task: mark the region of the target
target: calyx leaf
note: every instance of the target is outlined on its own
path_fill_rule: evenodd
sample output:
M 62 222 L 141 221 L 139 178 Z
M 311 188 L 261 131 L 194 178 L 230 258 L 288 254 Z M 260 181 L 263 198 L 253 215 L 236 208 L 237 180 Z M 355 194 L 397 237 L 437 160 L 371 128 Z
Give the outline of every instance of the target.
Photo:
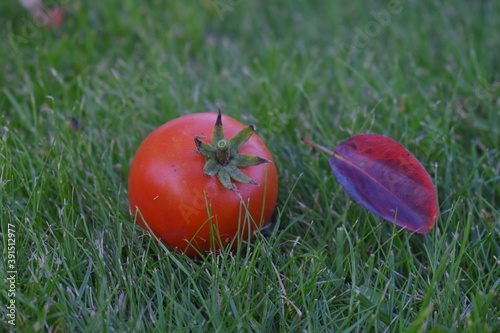
M 231 180 L 238 182 L 259 185 L 253 180 L 241 171 L 240 168 L 258 165 L 264 163 L 269 163 L 269 160 L 254 155 L 240 154 L 238 152 L 249 139 L 256 130 L 255 125 L 250 125 L 244 128 L 231 138 L 226 140 L 224 136 L 222 121 L 222 116 L 220 108 L 218 106 L 218 114 L 213 133 L 211 143 L 200 141 L 206 137 L 200 136 L 194 136 L 195 143 L 199 152 L 206 160 L 203 171 L 208 176 L 217 176 L 222 185 L 229 190 L 237 190 Z

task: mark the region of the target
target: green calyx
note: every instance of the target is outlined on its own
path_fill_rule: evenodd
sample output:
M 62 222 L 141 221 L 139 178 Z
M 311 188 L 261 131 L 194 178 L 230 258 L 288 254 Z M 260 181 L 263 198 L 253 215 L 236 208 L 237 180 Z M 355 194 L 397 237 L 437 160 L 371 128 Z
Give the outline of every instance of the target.
M 209 176 L 217 176 L 222 185 L 226 188 L 232 190 L 237 190 L 231 180 L 243 183 L 258 185 L 256 182 L 242 172 L 240 168 L 258 165 L 264 163 L 268 163 L 271 161 L 257 156 L 237 153 L 240 149 L 249 139 L 256 129 L 255 125 L 250 125 L 241 130 L 229 140 L 225 139 L 223 130 L 221 109 L 218 107 L 218 116 L 215 125 L 211 143 L 202 142 L 201 139 L 206 137 L 196 135 L 194 139 L 199 152 L 206 160 L 204 168 L 204 173 Z

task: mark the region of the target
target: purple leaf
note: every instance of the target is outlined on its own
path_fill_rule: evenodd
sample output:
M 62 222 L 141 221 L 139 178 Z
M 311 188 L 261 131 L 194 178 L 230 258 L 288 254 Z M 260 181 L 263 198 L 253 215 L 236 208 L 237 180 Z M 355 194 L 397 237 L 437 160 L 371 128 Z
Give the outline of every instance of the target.
M 427 233 L 433 227 L 438 216 L 438 211 L 435 187 L 429 175 L 417 159 L 401 144 L 386 136 L 373 134 L 358 134 L 338 144 L 333 152 L 323 149 L 332 155 L 329 159 L 330 165 L 337 180 L 346 190 L 353 200 L 365 208 L 389 221 L 394 222 L 399 226 L 409 229 L 418 233 Z M 308 139 L 303 141 L 311 143 Z

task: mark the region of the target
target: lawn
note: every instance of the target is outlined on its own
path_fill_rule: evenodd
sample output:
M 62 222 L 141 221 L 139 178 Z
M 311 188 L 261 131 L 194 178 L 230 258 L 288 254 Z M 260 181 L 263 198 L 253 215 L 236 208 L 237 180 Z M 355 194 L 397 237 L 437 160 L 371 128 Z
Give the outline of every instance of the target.
M 48 0 L 47 5 L 65 4 L 67 12 L 62 27 L 42 28 L 15 0 L 0 3 L 0 163 L 1 247 L 0 331 L 51 332 L 498 332 L 500 328 L 500 19 L 500 1 L 301 1 L 200 0 L 196 1 L 83 1 Z M 127 176 L 137 146 L 154 128 L 183 114 L 215 111 L 218 102 L 224 113 L 246 124 L 253 123 L 275 158 L 280 184 L 277 208 L 270 227 L 232 253 L 226 252 L 195 260 L 171 251 L 137 226 L 128 209 Z M 326 154 L 300 142 L 303 136 L 329 148 L 357 133 L 380 133 L 401 142 L 422 162 L 436 186 L 441 216 L 429 234 L 416 234 L 387 222 L 354 203 L 332 175 Z

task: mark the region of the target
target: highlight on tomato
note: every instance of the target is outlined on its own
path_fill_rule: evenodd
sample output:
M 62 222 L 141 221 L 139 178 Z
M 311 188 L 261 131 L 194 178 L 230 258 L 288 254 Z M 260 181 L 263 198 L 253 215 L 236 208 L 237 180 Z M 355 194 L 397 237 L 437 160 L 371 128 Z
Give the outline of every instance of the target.
M 235 246 L 237 238 L 247 239 L 267 225 L 271 218 L 276 206 L 278 190 L 278 178 L 272 155 L 264 143 L 255 132 L 257 128 L 253 125 L 246 126 L 231 117 L 221 114 L 220 107 L 217 113 L 197 113 L 183 116 L 170 121 L 159 127 L 146 137 L 138 149 L 133 159 L 129 175 L 128 188 L 131 211 L 140 227 L 152 232 L 162 241 L 171 247 L 191 257 L 196 257 L 208 252 L 215 252 L 228 245 Z

